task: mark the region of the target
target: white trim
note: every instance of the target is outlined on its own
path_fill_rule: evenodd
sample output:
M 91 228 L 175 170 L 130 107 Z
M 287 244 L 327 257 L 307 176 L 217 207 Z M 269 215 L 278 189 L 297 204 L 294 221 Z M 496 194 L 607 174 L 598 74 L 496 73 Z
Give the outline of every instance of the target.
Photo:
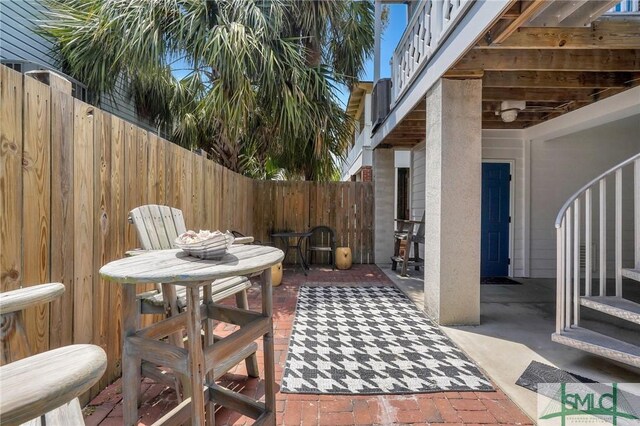
M 614 121 L 632 116 L 640 113 L 640 86 L 639 86 L 600 101 L 598 101 L 553 119 L 528 128 L 524 129 L 524 138 L 531 140 L 547 140 L 560 137 L 605 124 Z
M 515 167 L 516 159 L 497 159 L 483 158 L 481 163 L 505 164 L 509 164 L 511 178 L 509 184 L 510 199 L 509 208 L 509 214 L 511 218 L 509 225 L 509 254 L 508 277 L 514 277 L 514 264 L 515 266 L 514 253 L 515 242 L 514 238 L 515 212 L 515 183 L 516 179 L 515 172 Z
M 523 186 L 524 206 L 522 215 L 523 219 L 524 240 L 523 243 L 523 275 L 526 277 L 530 277 L 531 261 L 531 182 L 531 141 L 523 139 L 523 147 L 524 151 L 523 156 L 524 181 Z

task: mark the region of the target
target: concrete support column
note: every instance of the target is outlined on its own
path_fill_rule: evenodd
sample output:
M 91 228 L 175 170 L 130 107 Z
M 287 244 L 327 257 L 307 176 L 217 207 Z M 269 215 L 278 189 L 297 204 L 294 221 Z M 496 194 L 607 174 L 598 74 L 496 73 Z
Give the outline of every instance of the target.
M 480 319 L 480 248 L 481 218 L 481 135 L 482 115 L 481 80 L 455 80 L 441 79 L 428 91 L 426 101 L 425 242 L 425 311 L 441 325 L 478 324 Z
M 394 222 L 394 213 L 393 208 L 394 204 L 395 184 L 394 151 L 391 149 L 376 148 L 373 152 L 373 170 L 375 214 L 375 262 L 378 264 L 387 264 L 392 263 L 390 259 L 393 254 Z

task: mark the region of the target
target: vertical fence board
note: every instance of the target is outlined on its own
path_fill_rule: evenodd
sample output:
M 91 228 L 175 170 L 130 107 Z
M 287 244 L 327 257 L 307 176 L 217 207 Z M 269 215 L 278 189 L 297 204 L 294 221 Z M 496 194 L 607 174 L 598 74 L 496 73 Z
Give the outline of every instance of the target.
M 23 194 L 22 207 L 23 225 L 22 229 L 23 249 L 23 263 L 22 286 L 28 286 L 48 282 L 50 277 L 49 239 L 50 225 L 50 181 L 51 177 L 50 162 L 50 88 L 30 77 L 25 77 L 24 81 L 23 165 Z M 40 352 L 49 348 L 49 305 L 41 305 L 27 310 L 25 314 L 25 324 L 32 351 Z
M 55 89 L 51 89 L 51 223 L 51 281 L 60 282 L 65 285 L 65 291 L 63 295 L 52 303 L 50 309 L 50 347 L 55 348 L 73 343 L 73 326 L 71 313 L 73 309 L 74 279 L 74 227 L 73 216 L 74 212 L 73 193 L 74 184 L 73 179 L 73 127 L 74 113 L 72 97 Z
M 127 218 L 127 211 L 125 207 L 125 141 L 126 137 L 125 124 L 121 119 L 111 115 L 111 169 L 110 174 L 111 196 L 111 215 L 109 223 L 108 237 L 111 241 L 110 254 L 111 260 L 123 257 L 125 249 L 125 234 L 128 227 Z M 121 286 L 109 282 L 109 311 L 110 317 L 107 335 L 107 370 L 106 374 L 110 382 L 121 375 L 121 332 L 122 328 L 121 319 Z
M 92 278 L 93 266 L 92 262 L 94 237 L 93 228 L 94 211 L 93 206 L 94 177 L 93 168 L 94 136 L 93 107 L 75 99 L 74 104 L 74 245 L 74 317 L 73 325 L 74 343 L 91 343 L 93 336 L 92 326 L 93 322 L 93 294 Z
M 0 208 L 2 212 L 0 216 L 0 263 L 1 291 L 6 291 L 18 288 L 22 280 L 22 240 L 21 236 L 22 226 L 22 162 L 23 140 L 22 128 L 23 118 L 23 75 L 4 66 L 0 66 L 0 117 L 2 124 L 0 128 Z
M 139 172 L 137 166 L 136 127 L 132 124 L 125 121 L 124 161 L 124 198 L 125 202 L 124 206 L 126 216 L 134 208 L 138 206 L 138 197 L 137 192 L 139 187 L 138 176 Z M 125 225 L 125 230 L 124 250 L 130 250 L 139 247 L 137 240 L 137 236 L 134 228 L 127 222 Z
M 100 266 L 105 264 L 112 259 L 110 254 L 112 241 L 109 234 L 110 222 L 112 214 L 111 207 L 112 188 L 110 180 L 112 165 L 111 115 L 95 109 L 94 114 L 94 163 L 93 168 L 94 172 L 93 205 L 94 209 L 93 216 L 95 221 L 93 229 L 94 233 L 93 256 L 93 343 L 103 348 L 106 352 L 108 348 L 108 329 L 110 325 L 110 298 L 109 283 L 101 279 L 98 273 Z M 101 379 L 91 390 L 91 396 L 95 395 L 108 384 L 108 376 L 104 375 Z

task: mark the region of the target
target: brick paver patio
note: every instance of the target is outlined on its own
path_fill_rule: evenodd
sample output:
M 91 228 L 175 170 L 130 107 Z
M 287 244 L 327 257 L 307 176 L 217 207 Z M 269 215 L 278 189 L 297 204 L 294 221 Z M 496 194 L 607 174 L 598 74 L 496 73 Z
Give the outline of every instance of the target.
M 493 392 L 446 392 L 410 395 L 380 395 L 376 396 L 360 395 L 317 395 L 277 394 L 277 425 L 374 425 L 409 424 L 416 425 L 435 424 L 533 424 L 502 391 Z M 303 282 L 321 282 L 325 285 L 351 285 L 355 284 L 378 285 L 393 285 L 380 269 L 372 265 L 356 265 L 349 271 L 331 271 L 331 269 L 314 268 L 306 278 L 300 271 L 286 270 L 282 286 L 274 288 L 274 313 L 276 380 L 280 384 L 287 353 L 288 341 L 292 328 L 298 288 Z M 120 379 L 93 399 L 85 409 L 86 425 L 122 425 L 122 400 Z M 174 390 L 144 379 L 143 384 L 143 401 L 139 411 L 141 425 L 150 425 L 177 404 Z M 264 391 L 262 379 L 247 379 L 243 363 L 223 377 L 222 384 L 252 397 L 260 397 Z M 252 424 L 251 419 L 221 407 L 216 414 L 216 426 Z M 249 295 L 251 305 L 257 307 L 259 303 L 259 290 L 254 286 Z M 216 334 L 225 335 L 233 330 L 234 326 L 221 324 L 216 330 Z M 258 357 L 261 365 L 263 355 L 259 352 Z

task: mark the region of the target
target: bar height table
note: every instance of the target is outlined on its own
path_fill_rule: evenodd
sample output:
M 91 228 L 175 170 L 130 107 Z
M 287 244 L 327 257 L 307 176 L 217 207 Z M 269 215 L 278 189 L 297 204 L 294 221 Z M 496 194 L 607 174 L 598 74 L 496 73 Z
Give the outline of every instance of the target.
M 141 363 L 143 359 L 161 366 L 172 368 L 175 373 L 187 376 L 191 395 L 160 420 L 173 423 L 186 422 L 190 417 L 192 425 L 214 424 L 214 402 L 256 419 L 256 424 L 275 424 L 275 384 L 272 307 L 271 267 L 281 262 L 285 256 L 281 250 L 269 246 L 233 245 L 221 260 L 204 260 L 188 256 L 181 250 L 159 250 L 110 262 L 100 269 L 100 275 L 105 279 L 122 285 L 122 300 L 123 352 L 122 357 L 123 375 L 124 423 L 128 426 L 137 424 L 138 416 L 137 402 L 141 376 Z M 136 297 L 136 284 L 151 282 L 187 286 L 187 311 L 139 330 L 139 313 Z M 255 346 L 254 340 L 263 337 L 264 356 L 265 403 L 255 401 L 215 384 L 215 380 L 247 356 Z M 216 304 L 211 300 L 211 281 L 225 277 L 253 275 L 261 274 L 262 312 L 254 312 Z M 213 343 L 213 319 L 240 325 L 239 330 Z M 180 348 L 159 340 L 186 328 L 188 337 L 187 348 Z M 205 346 L 201 341 L 202 321 L 205 321 Z M 201 303 L 201 289 L 204 296 Z

